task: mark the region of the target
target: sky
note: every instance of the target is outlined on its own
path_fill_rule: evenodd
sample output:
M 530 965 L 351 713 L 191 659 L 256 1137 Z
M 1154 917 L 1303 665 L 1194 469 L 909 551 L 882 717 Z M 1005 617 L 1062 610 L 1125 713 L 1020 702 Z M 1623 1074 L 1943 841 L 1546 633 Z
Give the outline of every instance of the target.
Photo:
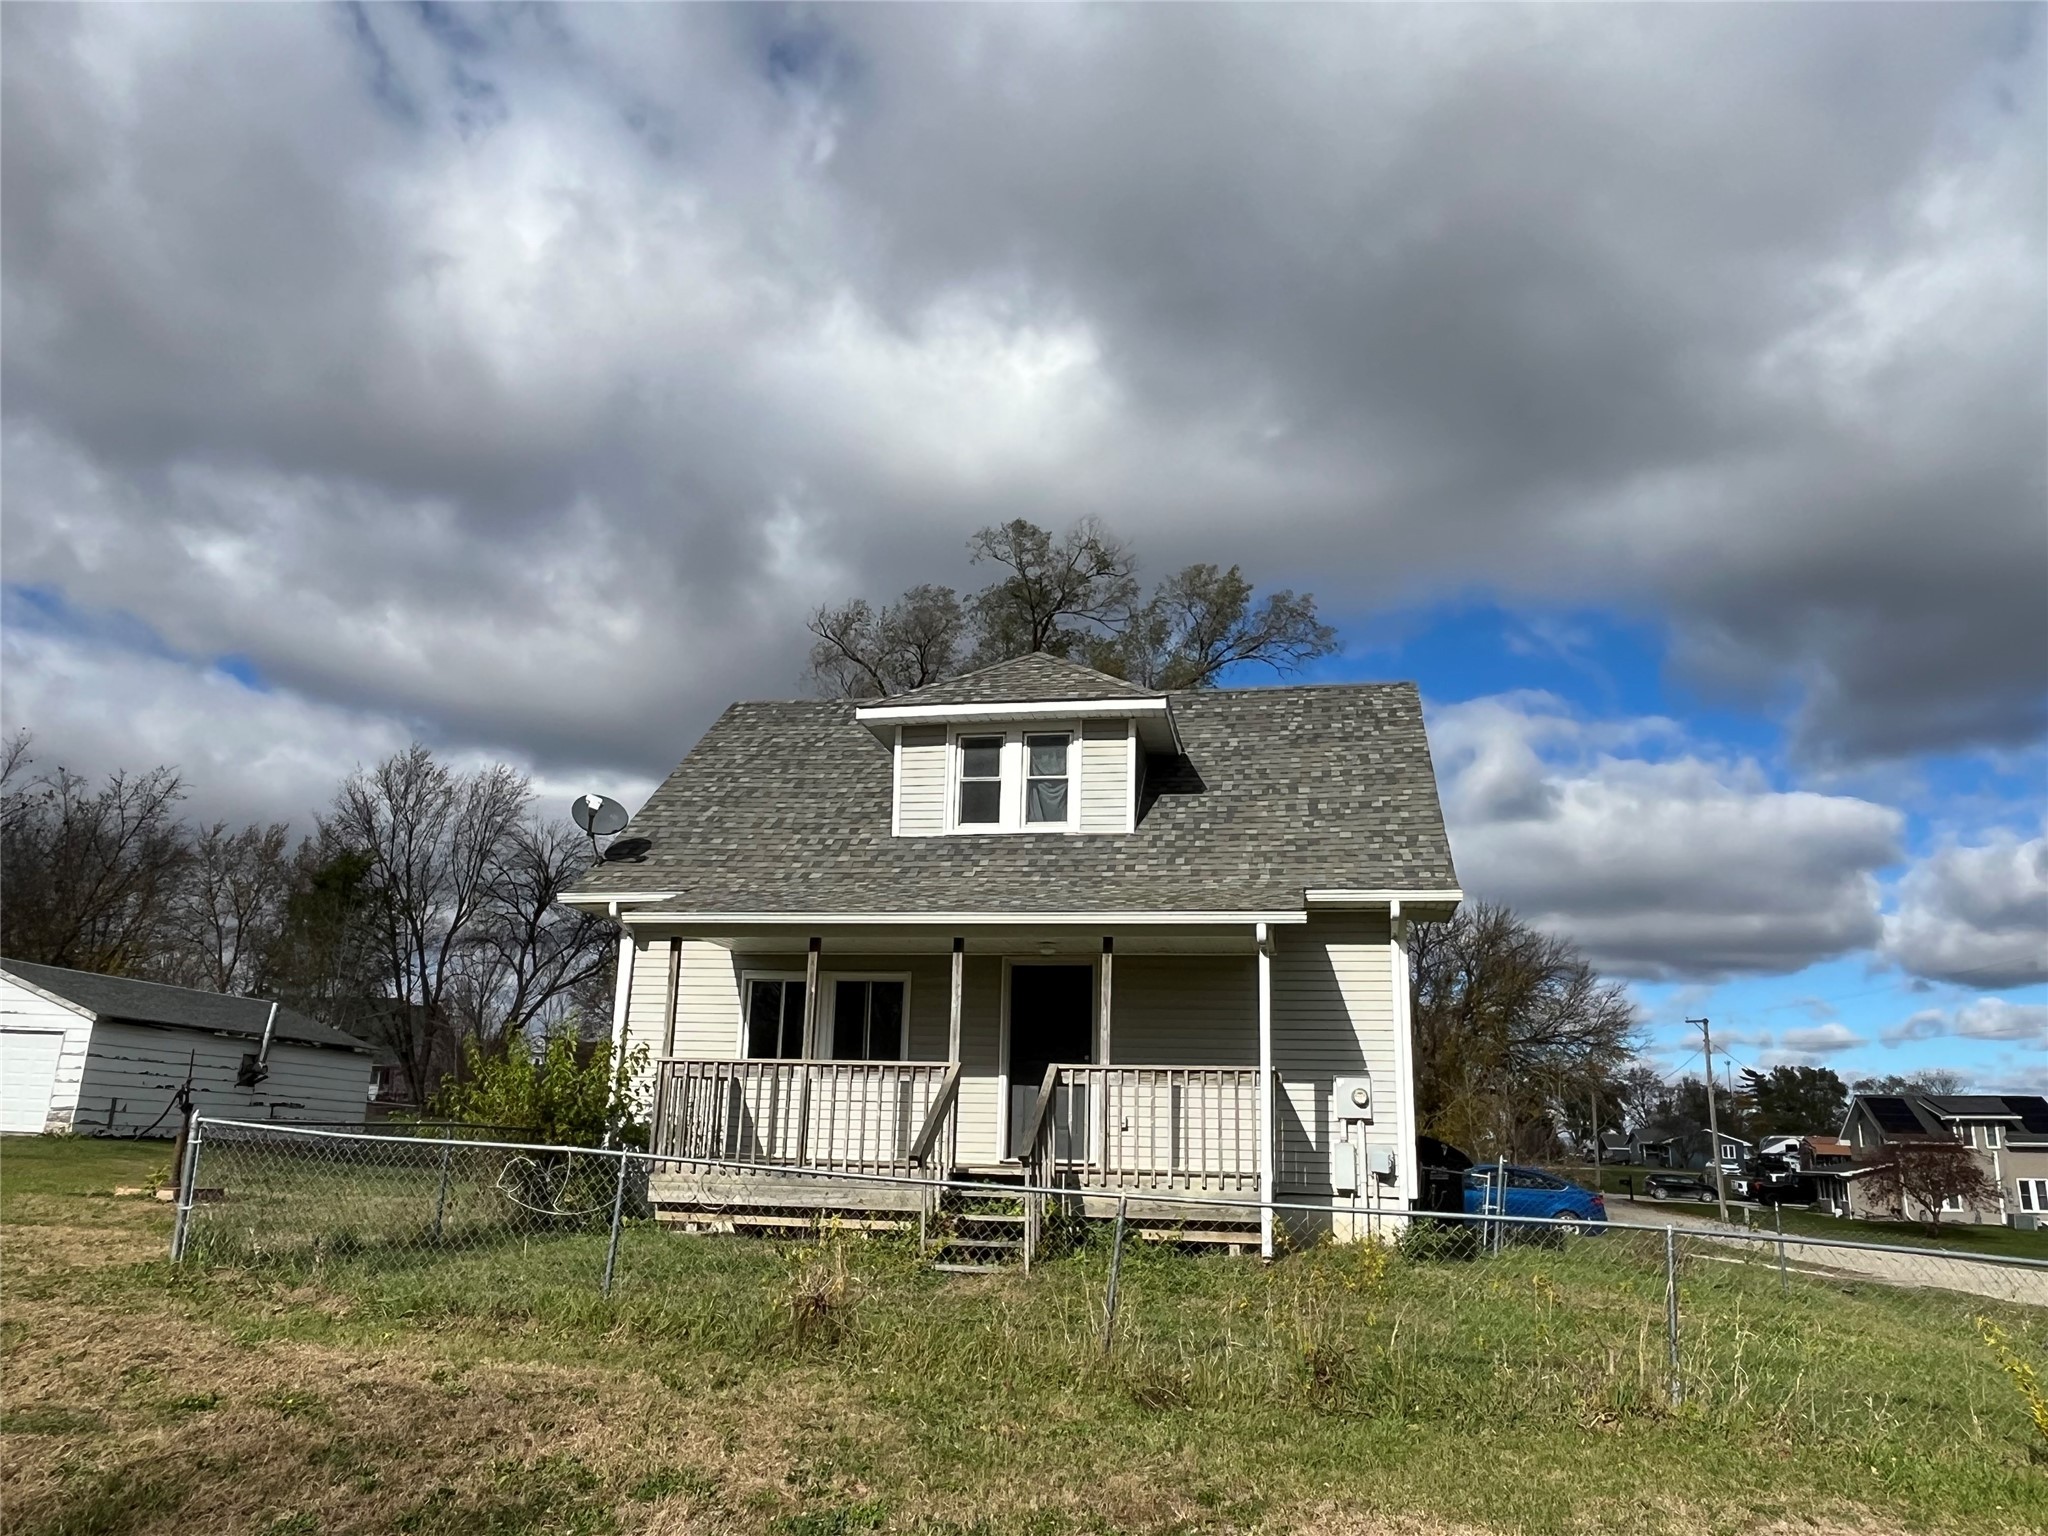
M 800 694 L 811 610 L 932 580 L 973 587 L 967 535 L 1003 519 L 1104 519 L 1157 575 L 1191 561 L 1237 562 L 1262 589 L 1310 590 L 1345 642 L 1313 679 L 1413 678 L 1422 688 L 1461 883 L 1576 941 L 1635 992 L 1660 1067 L 1698 1070 L 1686 1017 L 1708 1016 L 1737 1065 L 1828 1064 L 1848 1077 L 1949 1067 L 1980 1088 L 2048 1089 L 2048 13 L 2038 7 L 335 7 L 0 8 L 0 719 L 33 730 L 42 767 L 181 766 L 193 816 L 310 821 L 342 774 L 417 738 L 460 761 L 514 761 L 554 800 L 594 787 L 636 804 L 731 699 Z

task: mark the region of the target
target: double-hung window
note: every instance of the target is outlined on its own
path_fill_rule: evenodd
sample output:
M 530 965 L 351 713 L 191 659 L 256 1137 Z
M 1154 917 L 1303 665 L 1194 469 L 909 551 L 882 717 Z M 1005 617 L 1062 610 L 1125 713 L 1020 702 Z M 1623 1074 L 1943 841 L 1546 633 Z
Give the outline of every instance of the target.
M 2016 1181 L 2020 1207 L 2024 1212 L 2048 1213 L 2048 1179 L 2034 1178 L 2023 1178 Z
M 963 826 L 998 825 L 1002 822 L 1004 737 L 997 735 L 987 736 L 963 736 L 959 741 L 958 823 Z
M 1026 735 L 1025 822 L 1032 824 L 1065 824 L 1069 818 L 1068 765 L 1070 738 L 1067 733 L 1035 733 Z
M 953 827 L 960 830 L 1002 832 L 1072 830 L 1078 811 L 1076 735 L 1072 730 L 1020 730 L 1001 732 L 966 731 L 954 738 Z

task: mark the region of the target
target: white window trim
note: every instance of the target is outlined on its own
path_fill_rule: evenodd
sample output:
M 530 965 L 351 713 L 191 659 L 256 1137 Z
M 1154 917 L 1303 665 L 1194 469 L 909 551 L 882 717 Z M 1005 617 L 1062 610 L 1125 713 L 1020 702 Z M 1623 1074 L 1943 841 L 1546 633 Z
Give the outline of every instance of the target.
M 949 835 L 1076 835 L 1080 832 L 1082 784 L 1082 735 L 1077 720 L 1034 721 L 1011 725 L 962 723 L 949 728 L 947 746 L 945 832 Z M 1024 820 L 1028 763 L 1025 744 L 1027 735 L 1065 734 L 1068 738 L 1068 818 L 1062 823 L 1028 822 Z M 995 823 L 960 823 L 959 814 L 963 738 L 1002 737 L 1000 820 Z
M 2016 1190 L 2021 1212 L 2032 1214 L 2048 1214 L 2048 1178 L 2021 1178 L 2015 1180 Z
M 803 983 L 808 979 L 803 970 L 789 971 L 762 969 L 746 969 L 741 971 L 739 980 L 735 1050 L 735 1059 L 743 1061 L 793 1060 L 802 1058 L 764 1057 L 752 1057 L 747 1050 L 748 1022 L 747 1018 L 748 1002 L 751 984 L 756 981 L 796 982 Z
M 900 982 L 903 987 L 903 1010 L 899 1030 L 898 1056 L 889 1059 L 901 1062 L 910 1060 L 909 1050 L 912 992 L 912 973 L 908 971 L 858 971 L 844 970 L 828 972 L 821 970 L 819 980 L 819 1030 L 815 1037 L 821 1049 L 829 1052 L 836 1011 L 836 984 L 842 981 L 881 981 Z M 838 1059 L 827 1056 L 818 1059 Z

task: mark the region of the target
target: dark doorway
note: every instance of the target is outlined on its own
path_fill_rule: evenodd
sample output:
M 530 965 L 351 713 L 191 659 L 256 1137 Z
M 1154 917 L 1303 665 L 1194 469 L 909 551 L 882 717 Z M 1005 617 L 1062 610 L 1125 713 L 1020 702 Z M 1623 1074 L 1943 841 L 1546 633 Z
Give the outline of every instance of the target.
M 1095 1030 L 1093 966 L 1085 965 L 1014 964 L 1010 973 L 1008 1060 L 1010 1110 L 1009 1151 L 1013 1156 L 1022 1154 L 1020 1142 L 1048 1066 L 1054 1063 L 1092 1063 Z

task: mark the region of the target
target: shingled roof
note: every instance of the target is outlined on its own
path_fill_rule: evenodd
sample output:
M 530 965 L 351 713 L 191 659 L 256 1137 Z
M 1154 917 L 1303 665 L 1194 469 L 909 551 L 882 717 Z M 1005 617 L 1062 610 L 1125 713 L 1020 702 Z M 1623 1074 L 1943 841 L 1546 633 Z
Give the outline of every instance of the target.
M 21 981 L 78 1006 L 103 1020 L 192 1029 L 259 1040 L 272 1004 L 253 997 L 231 996 L 171 985 L 6 959 L 0 969 Z M 370 1054 L 371 1048 L 362 1041 L 287 1008 L 279 1007 L 273 1037 L 276 1041 L 348 1049 Z
M 634 818 L 626 835 L 650 840 L 640 862 L 599 864 L 578 886 L 591 894 L 670 892 L 673 900 L 635 910 L 701 913 L 858 913 L 1233 912 L 1301 910 L 1306 888 L 1442 890 L 1456 885 L 1416 689 L 1408 682 L 1194 691 L 1170 696 L 1186 755 L 1150 761 L 1136 830 L 1130 834 L 893 836 L 891 751 L 855 721 L 850 702 L 736 703 L 716 722 Z M 1050 680 L 1071 664 L 1033 662 L 1029 673 Z M 1020 681 L 1015 670 L 1001 685 L 1009 699 Z
M 1034 703 L 1125 698 L 1158 699 L 1166 695 L 1041 651 L 995 664 L 885 700 L 891 706 L 943 706 L 994 703 Z

